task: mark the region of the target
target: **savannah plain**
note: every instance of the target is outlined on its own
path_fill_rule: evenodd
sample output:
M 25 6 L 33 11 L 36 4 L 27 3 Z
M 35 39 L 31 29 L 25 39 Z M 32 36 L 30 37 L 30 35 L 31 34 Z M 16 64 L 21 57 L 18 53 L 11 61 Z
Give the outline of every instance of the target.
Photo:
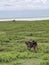
M 49 65 L 49 20 L 44 20 L 42 21 L 17 21 L 13 22 L 15 21 L 4 22 L 0 22 L 0 65 Z M 38 47 L 36 54 L 33 49 L 33 48 L 30 50 L 28 50 L 26 44 L 25 46 L 25 41 L 29 41 L 28 40 L 32 41 L 33 40 L 37 41 Z

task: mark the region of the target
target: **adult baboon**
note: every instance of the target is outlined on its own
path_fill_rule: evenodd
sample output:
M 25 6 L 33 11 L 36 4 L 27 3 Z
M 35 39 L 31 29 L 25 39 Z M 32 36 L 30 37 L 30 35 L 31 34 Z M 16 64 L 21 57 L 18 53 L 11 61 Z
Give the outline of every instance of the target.
M 31 49 L 33 46 L 33 48 L 36 53 L 37 46 L 37 42 L 33 40 L 34 41 L 27 41 L 24 43 L 28 46 L 27 47 Z

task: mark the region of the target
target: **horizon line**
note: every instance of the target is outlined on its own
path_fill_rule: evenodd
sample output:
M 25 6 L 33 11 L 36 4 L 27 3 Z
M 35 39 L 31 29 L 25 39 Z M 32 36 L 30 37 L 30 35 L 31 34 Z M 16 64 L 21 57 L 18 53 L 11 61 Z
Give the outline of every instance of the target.
M 11 20 L 20 21 L 31 21 L 42 20 L 49 20 L 49 17 L 44 17 L 40 18 L 0 18 L 0 21 L 13 21 Z

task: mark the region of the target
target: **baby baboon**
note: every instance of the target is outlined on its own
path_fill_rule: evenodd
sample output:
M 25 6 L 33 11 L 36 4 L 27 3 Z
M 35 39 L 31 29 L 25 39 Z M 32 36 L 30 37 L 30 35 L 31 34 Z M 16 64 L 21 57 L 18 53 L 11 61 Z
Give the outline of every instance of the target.
M 36 53 L 37 43 L 37 42 L 33 40 L 34 41 L 27 41 L 24 43 L 28 46 L 27 47 L 31 49 L 33 46 L 33 48 Z

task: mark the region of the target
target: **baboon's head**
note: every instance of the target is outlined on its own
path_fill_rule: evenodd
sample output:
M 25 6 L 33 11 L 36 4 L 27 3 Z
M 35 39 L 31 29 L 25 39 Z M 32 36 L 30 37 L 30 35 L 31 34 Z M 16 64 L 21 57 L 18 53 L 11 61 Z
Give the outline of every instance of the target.
M 32 42 L 28 41 L 27 41 L 24 43 L 28 46 L 26 47 L 30 47 L 30 43 Z

